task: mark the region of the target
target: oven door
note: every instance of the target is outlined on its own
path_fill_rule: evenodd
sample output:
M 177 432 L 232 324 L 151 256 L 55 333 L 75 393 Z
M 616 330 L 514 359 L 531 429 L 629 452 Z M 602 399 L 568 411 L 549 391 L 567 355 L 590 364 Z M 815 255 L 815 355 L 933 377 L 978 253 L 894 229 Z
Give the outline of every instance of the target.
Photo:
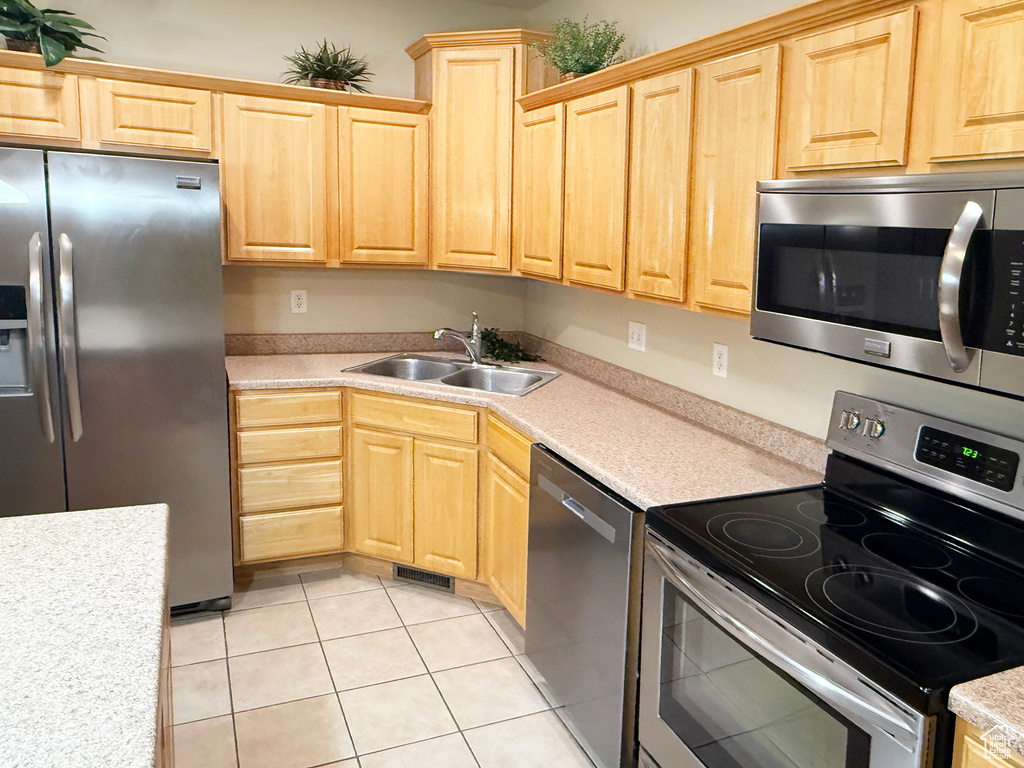
M 955 192 L 846 194 L 761 192 L 758 197 L 758 255 L 751 333 L 754 337 L 976 386 L 980 378 L 980 347 L 984 330 L 986 268 L 990 257 L 995 191 Z
M 782 623 L 757 603 L 648 530 L 645 561 L 641 663 L 639 742 L 649 764 L 651 758 L 662 768 L 930 768 L 930 743 L 933 721 L 863 681 L 854 669 Z

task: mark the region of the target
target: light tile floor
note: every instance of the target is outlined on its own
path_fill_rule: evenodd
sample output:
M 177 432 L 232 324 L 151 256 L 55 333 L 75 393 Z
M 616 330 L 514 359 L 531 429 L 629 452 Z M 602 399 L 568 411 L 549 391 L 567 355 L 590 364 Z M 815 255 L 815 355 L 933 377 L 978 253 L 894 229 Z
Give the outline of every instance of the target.
M 175 619 L 171 628 L 174 741 L 177 768 L 594 768 L 544 696 L 544 684 L 523 654 L 523 636 L 512 616 L 499 606 L 343 569 L 294 575 L 260 577 L 234 595 L 232 611 Z

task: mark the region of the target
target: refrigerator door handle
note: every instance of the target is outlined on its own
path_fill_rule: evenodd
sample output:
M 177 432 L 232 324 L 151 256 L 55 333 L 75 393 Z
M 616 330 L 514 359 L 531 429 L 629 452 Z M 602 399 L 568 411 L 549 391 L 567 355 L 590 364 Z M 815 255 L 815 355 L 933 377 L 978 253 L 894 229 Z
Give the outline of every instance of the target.
M 43 262 L 42 243 L 40 233 L 36 231 L 29 242 L 28 250 L 29 270 L 29 307 L 27 316 L 28 336 L 30 352 L 30 365 L 33 389 L 35 390 L 43 434 L 48 444 L 55 441 L 47 357 L 44 334 L 43 281 Z
M 60 296 L 59 332 L 67 396 L 71 435 L 73 442 L 77 442 L 81 438 L 83 431 L 77 356 L 77 329 L 75 313 L 73 274 L 73 243 L 65 233 L 61 233 L 59 240 L 59 269 L 58 280 Z

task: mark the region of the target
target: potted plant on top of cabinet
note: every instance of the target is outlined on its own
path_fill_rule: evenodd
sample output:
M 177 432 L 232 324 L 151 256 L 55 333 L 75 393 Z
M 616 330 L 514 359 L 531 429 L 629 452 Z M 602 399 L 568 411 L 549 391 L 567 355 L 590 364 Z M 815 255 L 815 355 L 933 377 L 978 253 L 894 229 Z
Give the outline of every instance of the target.
M 284 73 L 286 83 L 293 84 L 308 82 L 310 86 L 338 90 L 349 90 L 367 93 L 365 85 L 374 74 L 368 71 L 368 64 L 366 60 L 353 55 L 349 47 L 338 49 L 325 40 L 316 49 L 310 51 L 303 47 L 292 56 L 285 56 L 286 61 L 292 64 L 292 68 Z
M 580 23 L 566 18 L 556 21 L 550 28 L 550 40 L 534 43 L 534 47 L 548 63 L 560 71 L 563 80 L 594 72 L 621 61 L 623 57 L 616 55 L 625 38 L 617 30 L 615 23 L 602 20 L 591 24 L 587 23 L 587 16 Z
M 76 17 L 69 11 L 53 9 L 39 9 L 27 0 L 0 0 L 0 31 L 6 39 L 8 49 L 29 52 L 42 53 L 46 67 L 56 66 L 66 55 L 80 48 L 101 52 L 101 50 L 83 41 L 83 36 L 91 36 L 106 39 L 92 31 L 95 27 Z

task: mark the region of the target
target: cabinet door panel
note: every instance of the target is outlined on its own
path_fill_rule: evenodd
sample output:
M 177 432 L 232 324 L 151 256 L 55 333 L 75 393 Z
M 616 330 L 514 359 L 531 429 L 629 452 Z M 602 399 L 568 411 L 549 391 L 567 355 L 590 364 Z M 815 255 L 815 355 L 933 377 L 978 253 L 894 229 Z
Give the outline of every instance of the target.
M 226 211 L 229 260 L 323 263 L 327 260 L 326 229 L 325 106 L 316 104 L 226 94 L 224 98 L 224 149 L 221 162 L 223 193 Z
M 1024 157 L 1024 53 L 1024 3 L 986 0 L 947 0 L 943 3 L 937 74 L 935 80 L 932 161 L 962 160 L 1005 157 Z
M 698 119 L 695 154 L 690 256 L 694 263 L 693 299 L 699 305 L 747 314 L 750 309 L 756 234 L 756 181 L 775 176 L 780 49 L 777 45 L 702 65 L 698 69 Z
M 99 141 L 106 143 L 189 150 L 208 155 L 212 148 L 211 95 L 208 91 L 104 79 L 97 79 L 99 101 Z
M 387 264 L 427 264 L 428 256 L 428 127 L 426 116 L 353 108 L 339 110 L 339 152 L 342 214 L 341 219 L 342 262 L 350 263 Z
M 624 86 L 613 90 L 576 99 L 567 103 L 566 128 L 564 241 L 565 273 L 569 281 L 622 291 L 624 279 L 625 229 L 628 135 L 628 87 Z
M 559 279 L 562 273 L 562 212 L 564 145 L 564 105 L 558 104 L 520 115 L 516 140 L 516 203 L 513 211 L 514 223 L 514 258 L 520 273 Z
M 415 523 L 415 564 L 425 569 L 463 578 L 475 579 L 477 571 L 477 502 L 478 454 L 476 448 L 466 448 L 417 440 L 415 444 L 414 495 Z
M 643 81 L 632 86 L 632 111 L 629 207 L 629 236 L 627 249 L 628 289 L 633 292 L 659 298 L 681 301 L 685 300 L 686 247 L 693 99 L 693 69 Z
M 350 500 L 351 522 L 350 547 L 356 551 L 383 558 L 408 563 L 413 563 L 413 438 L 355 428 L 352 433 Z
M 492 454 L 487 459 L 483 480 L 483 497 L 484 579 L 519 624 L 525 627 L 529 493 L 529 482 L 518 475 Z
M 13 68 L 0 68 L 0 134 L 25 137 L 76 140 L 81 140 L 78 81 L 77 76 L 60 74 L 48 71 L 24 70 Z
M 433 262 L 436 266 L 505 271 L 510 269 L 511 239 L 510 215 L 512 190 L 513 48 L 494 47 L 483 50 L 440 50 L 436 52 L 438 73 L 434 80 L 432 169 L 433 179 Z
M 786 91 L 786 123 L 789 128 L 785 163 L 790 170 L 901 165 L 906 164 L 907 142 L 916 35 L 916 9 L 909 8 L 901 12 L 861 22 L 836 30 L 802 38 L 792 42 L 792 58 L 787 66 Z

